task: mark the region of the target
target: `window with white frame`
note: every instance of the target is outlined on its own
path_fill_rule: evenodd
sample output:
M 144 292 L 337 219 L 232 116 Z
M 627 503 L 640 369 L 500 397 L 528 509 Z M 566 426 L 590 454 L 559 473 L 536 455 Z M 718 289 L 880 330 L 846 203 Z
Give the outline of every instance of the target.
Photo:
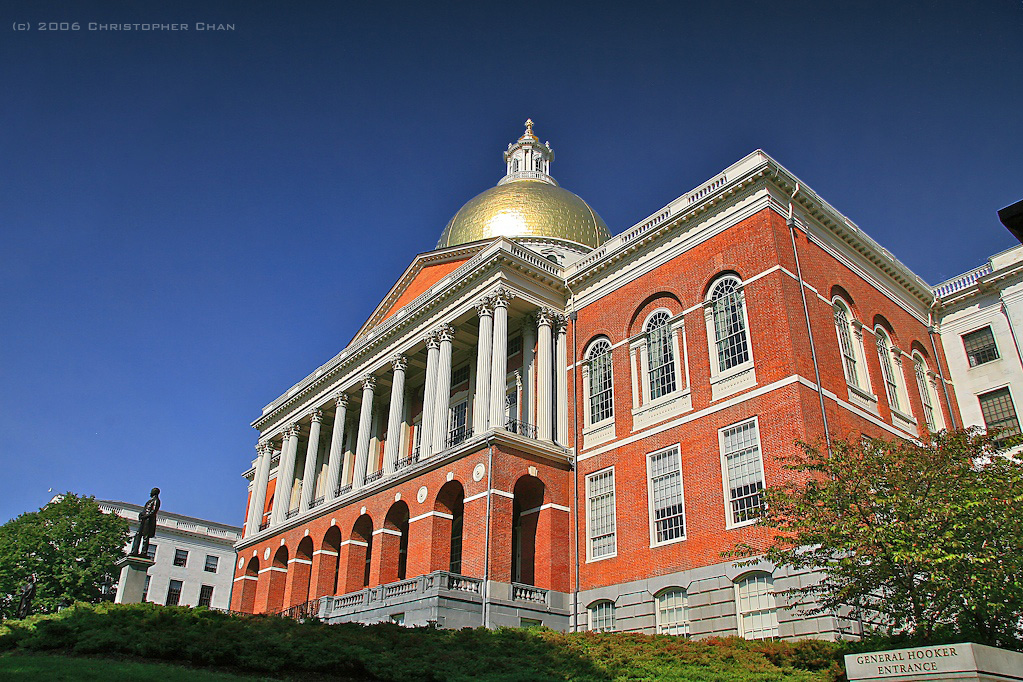
M 204 606 L 208 607 L 211 605 L 214 587 L 209 585 L 201 585 L 197 606 Z
M 648 456 L 649 493 L 653 544 L 660 544 L 684 538 L 685 528 L 683 485 L 679 450 L 677 445 Z
M 599 632 L 606 632 L 613 631 L 615 627 L 615 606 L 614 602 L 608 600 L 596 601 L 588 607 L 589 615 L 589 630 Z
M 875 331 L 877 348 L 882 374 L 886 389 L 886 394 L 890 408 L 901 410 L 897 380 L 893 365 L 891 345 L 887 333 L 879 326 Z
M 923 414 L 927 428 L 933 432 L 940 428 L 938 421 L 940 414 L 937 414 L 934 408 L 935 401 L 928 376 L 928 372 L 926 364 L 922 356 L 918 353 L 914 353 L 914 370 L 923 408 Z
M 606 339 L 600 339 L 592 344 L 587 354 L 588 374 L 589 423 L 594 424 L 613 417 L 612 372 L 612 366 L 611 343 Z
M 664 634 L 686 636 L 690 636 L 690 627 L 688 615 L 688 599 L 687 592 L 680 588 L 670 588 L 656 595 L 657 607 L 657 633 Z
M 592 560 L 616 555 L 615 500 L 614 469 L 607 469 L 587 476 L 586 481 L 587 503 L 587 520 L 589 555 Z
M 710 297 L 712 308 L 714 342 L 718 371 L 723 372 L 750 361 L 749 344 L 743 294 L 740 280 L 735 276 L 729 275 L 722 278 L 712 287 Z
M 962 337 L 970 368 L 998 359 L 999 355 L 996 343 L 990 325 L 981 329 L 963 335 Z
M 677 385 L 674 351 L 670 324 L 670 313 L 666 311 L 658 311 L 648 320 L 644 330 L 647 334 L 647 354 L 649 391 L 650 399 L 654 400 L 675 390 Z
M 858 388 L 862 388 L 859 381 L 858 360 L 851 325 L 851 315 L 848 307 L 841 299 L 836 299 L 833 304 L 835 325 L 843 361 L 843 367 L 846 379 L 849 384 Z
M 768 573 L 756 573 L 744 577 L 736 583 L 736 592 L 739 632 L 740 636 L 751 640 L 779 637 L 776 600 L 773 591 L 773 579 Z
M 759 518 L 763 503 L 762 492 L 764 485 L 763 470 L 757 420 L 754 418 L 723 429 L 719 432 L 722 455 L 726 493 L 728 525 L 733 526 L 753 521 Z

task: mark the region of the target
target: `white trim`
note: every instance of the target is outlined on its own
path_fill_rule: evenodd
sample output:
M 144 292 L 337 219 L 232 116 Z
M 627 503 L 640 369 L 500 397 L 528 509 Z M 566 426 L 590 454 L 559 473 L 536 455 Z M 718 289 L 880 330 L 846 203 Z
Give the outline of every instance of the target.
M 447 513 L 436 511 L 430 511 L 425 513 L 409 519 L 409 523 L 435 516 L 436 517 L 444 518 L 448 520 L 453 520 L 453 515 Z
M 258 577 L 256 576 L 243 575 L 236 578 L 234 578 L 232 582 L 237 582 L 241 580 L 251 580 L 258 581 Z
M 581 461 L 599 455 L 658 433 L 744 402 L 786 386 L 793 383 L 801 382 L 802 378 L 797 373 L 779 380 L 773 383 L 726 400 L 697 412 L 691 413 L 679 418 L 636 433 L 610 444 L 580 455 L 577 460 Z M 815 386 L 811 382 L 808 386 Z
M 311 566 L 312 563 L 311 560 L 303 559 L 299 558 L 295 557 L 297 558 L 289 559 L 288 564 L 295 563 L 301 563 L 306 564 Z
M 339 553 L 328 550 L 314 550 L 313 555 L 319 554 L 333 556 L 339 556 Z
M 353 540 L 346 540 L 341 542 L 340 545 L 342 546 L 350 544 L 364 547 L 368 547 L 369 543 L 352 539 Z
M 373 531 L 372 535 L 387 534 L 398 537 L 401 537 L 403 534 L 399 531 L 397 531 L 385 528 L 381 528 Z
M 520 517 L 528 514 L 537 513 L 547 509 L 552 509 L 560 511 L 569 512 L 571 511 L 569 507 L 564 506 L 553 503 L 548 503 L 520 512 Z
M 272 567 L 272 566 L 264 569 L 260 569 L 259 572 L 260 574 L 271 571 L 275 571 L 285 573 L 287 573 L 287 569 L 278 567 Z
M 463 498 L 463 504 L 484 497 L 489 493 L 506 497 L 510 499 L 514 499 L 514 494 L 504 491 L 496 489 L 491 489 L 488 491 L 484 491 L 468 497 Z

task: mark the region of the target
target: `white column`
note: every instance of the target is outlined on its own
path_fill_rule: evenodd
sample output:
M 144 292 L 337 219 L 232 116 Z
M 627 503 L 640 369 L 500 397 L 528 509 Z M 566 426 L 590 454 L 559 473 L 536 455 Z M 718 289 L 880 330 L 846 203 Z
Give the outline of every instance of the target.
M 346 422 L 345 432 L 346 430 L 345 443 L 342 447 L 341 454 L 341 459 L 342 471 L 339 483 L 341 486 L 348 485 L 352 485 L 354 481 L 354 452 L 358 429 L 357 425 L 352 429 L 348 429 Z
M 492 298 L 494 308 L 493 339 L 489 407 L 489 428 L 502 428 L 506 425 L 504 416 L 507 381 L 508 304 L 511 298 L 510 292 L 501 289 Z
M 278 525 L 286 520 L 286 515 L 289 510 L 294 474 L 296 454 L 299 436 L 299 429 L 298 424 L 291 424 L 285 429 L 282 442 L 282 451 L 279 463 L 272 509 L 271 520 L 272 525 Z
M 253 490 L 250 500 L 246 534 L 246 538 L 259 532 L 264 506 L 270 466 L 273 450 L 267 443 L 260 443 L 256 446 L 258 457 L 253 482 Z
M 522 327 L 523 364 L 522 371 L 522 390 L 520 400 L 520 420 L 535 426 L 535 420 L 533 406 L 533 390 L 535 373 L 534 350 L 536 342 L 536 321 L 534 316 L 530 315 L 523 320 Z
M 537 356 L 537 438 L 541 440 L 552 440 L 552 335 L 553 311 L 542 309 L 537 312 L 538 335 Z
M 310 430 L 304 467 L 300 498 L 300 513 L 307 512 L 316 493 L 316 483 L 315 478 L 316 464 L 319 446 L 319 439 L 322 423 L 322 411 L 314 409 L 311 416 Z
M 555 349 L 555 364 L 554 368 L 556 391 L 556 439 L 559 444 L 567 447 L 568 417 L 567 357 L 567 317 L 558 315 Z
M 329 500 L 336 499 L 338 488 L 343 456 L 344 430 L 347 412 L 348 396 L 342 392 L 336 396 L 336 409 L 333 422 L 333 427 L 328 462 L 325 497 Z
M 371 376 L 367 376 L 362 379 L 363 389 L 354 468 L 353 488 L 358 489 L 364 486 L 367 472 L 367 467 L 372 425 L 372 416 L 373 402 L 376 379 Z
M 475 389 L 473 399 L 473 427 L 474 433 L 478 434 L 486 431 L 489 423 L 490 378 L 493 335 L 493 308 L 488 298 L 476 304 L 479 317 L 479 334 L 477 348 L 477 359 Z
M 404 410 L 405 385 L 405 374 L 408 362 L 404 355 L 396 355 L 391 361 L 393 372 L 387 431 L 387 439 L 385 444 L 384 463 L 385 476 L 395 471 L 401 442 L 402 418 Z
M 433 452 L 433 422 L 435 413 L 437 374 L 437 366 L 439 358 L 439 342 L 432 332 L 426 339 L 427 351 L 426 384 L 424 388 L 422 417 L 420 425 L 422 432 L 420 439 L 420 461 L 429 458 Z
M 444 324 L 439 327 L 436 332 L 439 344 L 435 394 L 435 409 L 433 419 L 433 452 L 437 453 L 444 449 L 448 430 L 448 416 L 450 399 L 452 342 L 454 335 L 454 327 L 448 324 Z

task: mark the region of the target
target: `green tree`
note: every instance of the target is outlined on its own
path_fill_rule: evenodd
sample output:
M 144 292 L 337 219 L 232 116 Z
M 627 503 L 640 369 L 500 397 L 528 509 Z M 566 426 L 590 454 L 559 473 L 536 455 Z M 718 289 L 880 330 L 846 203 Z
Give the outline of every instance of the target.
M 775 531 L 767 546 L 739 545 L 731 556 L 763 555 L 777 565 L 818 572 L 819 582 L 788 591 L 787 595 L 811 613 L 835 612 L 850 606 L 862 608 L 870 621 L 925 639 L 940 632 L 953 633 L 981 643 L 1018 648 L 1023 638 L 1023 462 L 1004 454 L 1003 443 L 974 429 L 940 433 L 923 445 L 900 440 L 865 439 L 861 442 L 833 441 L 831 455 L 810 444 L 800 443 L 801 452 L 786 464 L 796 474 L 788 484 L 767 488 L 761 524 Z
M 33 612 L 51 612 L 62 602 L 70 604 L 76 601 L 94 602 L 99 600 L 104 574 L 110 573 L 116 581 L 114 564 L 122 555 L 128 536 L 128 522 L 115 514 L 103 514 L 93 497 L 81 497 L 69 492 L 36 512 L 25 513 L 0 526 L 0 616 L 12 617 L 17 608 L 20 588 L 33 572 L 38 576 L 37 592 L 33 604 Z

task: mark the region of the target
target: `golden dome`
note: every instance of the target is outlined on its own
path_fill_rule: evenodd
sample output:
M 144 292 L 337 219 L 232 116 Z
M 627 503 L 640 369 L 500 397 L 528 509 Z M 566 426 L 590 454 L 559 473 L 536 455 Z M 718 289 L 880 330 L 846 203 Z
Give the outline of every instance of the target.
M 612 236 L 606 224 L 580 197 L 560 187 L 548 171 L 555 156 L 549 143 L 541 143 L 532 131 L 533 121 L 526 120 L 526 132 L 503 153 L 508 171 L 496 187 L 486 190 L 466 203 L 448 223 L 439 240 L 437 249 L 500 236 L 512 238 L 545 237 L 568 241 L 594 249 Z
M 612 236 L 602 219 L 580 197 L 558 186 L 538 180 L 518 179 L 486 190 L 466 203 L 449 222 L 441 236 L 436 248 L 442 248 L 498 236 L 513 237 L 550 237 L 574 242 L 594 249 Z

